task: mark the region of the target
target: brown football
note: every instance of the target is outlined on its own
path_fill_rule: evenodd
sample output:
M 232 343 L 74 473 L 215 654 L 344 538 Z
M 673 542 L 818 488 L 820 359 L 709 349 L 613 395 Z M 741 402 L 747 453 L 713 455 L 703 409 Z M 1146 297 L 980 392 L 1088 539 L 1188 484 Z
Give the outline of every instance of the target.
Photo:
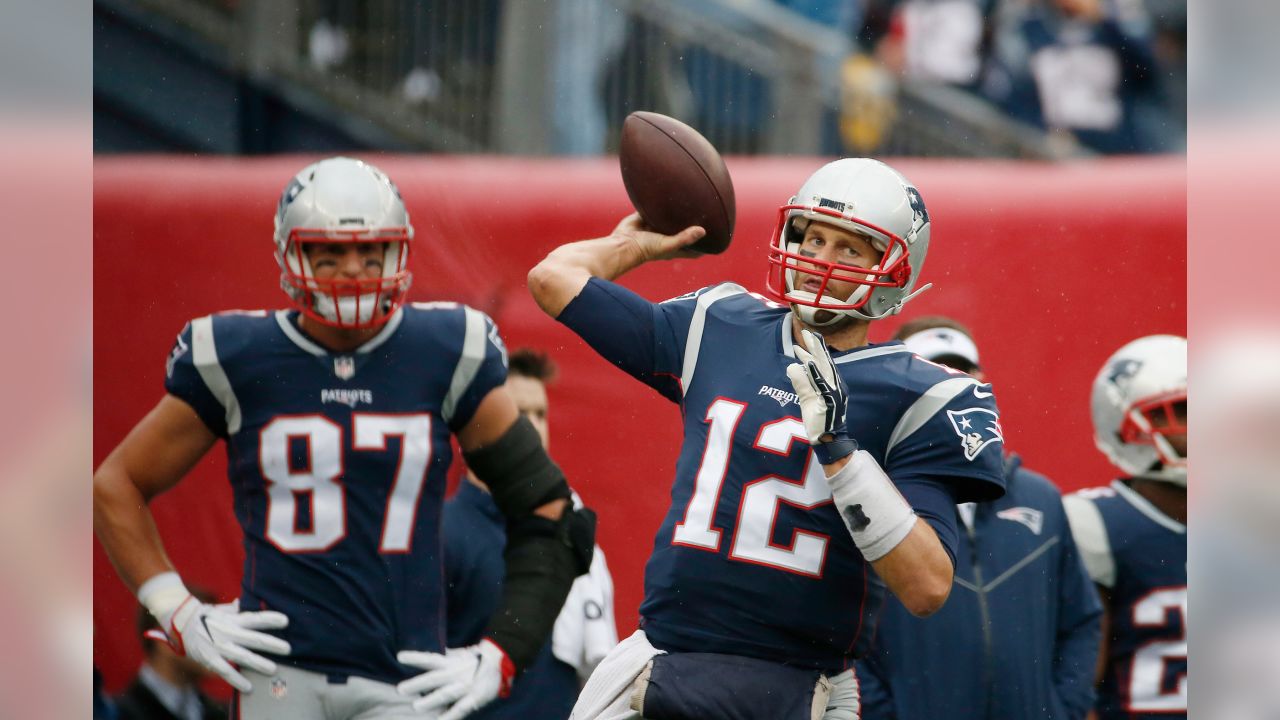
M 735 220 L 735 202 L 732 182 L 723 160 L 712 144 L 694 129 L 679 120 L 653 112 L 637 111 L 626 117 L 622 129 L 619 154 L 622 178 L 631 202 L 647 225 L 659 232 L 670 235 L 693 225 L 701 225 L 708 233 L 691 248 L 704 253 L 720 253 L 727 249 L 731 241 Z

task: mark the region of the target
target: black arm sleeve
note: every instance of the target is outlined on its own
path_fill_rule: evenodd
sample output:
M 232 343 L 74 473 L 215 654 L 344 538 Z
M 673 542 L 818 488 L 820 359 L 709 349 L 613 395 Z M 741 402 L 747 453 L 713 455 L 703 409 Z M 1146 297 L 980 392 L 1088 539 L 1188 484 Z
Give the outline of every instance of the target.
M 499 439 L 487 446 L 463 454 L 466 464 L 475 476 L 487 485 L 497 506 L 509 518 L 523 517 L 538 507 L 553 500 L 572 497 L 563 474 L 543 449 L 540 437 L 530 421 L 522 414 Z
M 531 422 L 521 416 L 503 436 L 489 446 L 463 454 L 472 472 L 489 487 L 496 504 L 507 518 L 507 544 L 504 556 L 506 569 L 502 603 L 485 633 L 504 650 L 519 672 L 532 663 L 550 634 L 575 578 L 589 570 L 594 543 L 595 515 L 588 509 L 565 511 L 559 520 L 551 520 L 532 514 L 536 508 L 554 500 L 570 498 L 570 490 L 560 469 L 549 459 Z
M 548 639 L 575 578 L 589 570 L 593 554 L 596 518 L 594 512 L 586 508 L 575 510 L 567 508 L 559 520 L 553 521 L 533 515 L 518 519 L 509 519 L 507 545 L 504 557 L 506 567 L 502 603 L 489 624 L 486 635 L 504 650 L 519 672 L 528 667 L 536 658 Z

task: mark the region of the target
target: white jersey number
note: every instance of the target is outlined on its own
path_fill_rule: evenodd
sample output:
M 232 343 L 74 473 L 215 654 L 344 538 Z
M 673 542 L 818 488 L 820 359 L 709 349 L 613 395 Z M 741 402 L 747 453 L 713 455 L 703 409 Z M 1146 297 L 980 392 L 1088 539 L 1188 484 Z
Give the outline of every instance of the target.
M 803 423 L 795 418 L 782 418 L 766 424 L 759 429 L 753 446 L 758 450 L 784 456 L 790 455 L 798 440 L 807 457 L 803 479 L 797 480 L 770 475 L 744 483 L 729 557 L 734 560 L 767 566 L 808 576 L 821 577 L 829 537 L 797 529 L 786 546 L 775 544 L 772 537 L 780 502 L 804 509 L 811 509 L 831 501 L 830 491 L 820 465 L 815 462 L 807 444 Z M 747 404 L 720 397 L 709 407 L 704 421 L 710 425 L 707 444 L 695 480 L 695 488 L 682 522 L 676 525 L 672 543 L 718 552 L 722 531 L 712 526 L 732 451 L 732 439 Z
M 1185 632 L 1187 612 L 1187 588 L 1181 587 L 1159 589 L 1147 595 L 1135 604 L 1133 610 L 1133 622 L 1136 627 L 1166 627 L 1170 611 L 1180 614 L 1184 631 L 1181 637 L 1171 640 L 1150 642 L 1140 647 L 1133 656 L 1129 691 L 1130 697 L 1129 710 L 1135 712 L 1157 712 L 1186 711 L 1188 702 L 1188 681 L 1185 674 L 1179 677 L 1175 690 L 1165 691 L 1163 687 L 1167 662 L 1187 659 L 1188 647 Z
M 322 552 L 331 548 L 346 536 L 345 490 L 342 484 L 343 466 L 343 428 L 322 415 L 276 417 L 260 431 L 259 456 L 262 475 L 267 481 L 268 503 L 266 537 L 284 552 Z M 401 438 L 398 470 L 387 502 L 379 551 L 386 553 L 407 552 L 411 545 L 413 524 L 431 455 L 431 416 L 427 414 L 398 415 L 353 414 L 353 450 L 385 453 L 387 436 L 397 436 Z M 305 442 L 309 461 L 304 467 L 294 467 L 290 461 L 293 441 Z M 309 522 L 300 523 L 301 503 L 307 503 Z

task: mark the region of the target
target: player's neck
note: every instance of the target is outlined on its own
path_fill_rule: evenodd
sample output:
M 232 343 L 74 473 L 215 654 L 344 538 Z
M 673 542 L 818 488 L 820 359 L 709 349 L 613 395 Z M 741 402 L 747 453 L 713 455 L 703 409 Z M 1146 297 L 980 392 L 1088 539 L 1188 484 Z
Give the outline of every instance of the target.
M 1133 490 L 1150 502 L 1161 512 L 1171 518 L 1185 525 L 1187 521 L 1187 496 L 1186 489 L 1166 482 L 1137 478 L 1130 480 L 1130 485 Z
M 298 326 L 316 342 L 330 351 L 339 352 L 349 352 L 356 349 L 371 339 L 382 330 L 382 326 L 357 329 L 332 327 L 311 319 L 304 315 L 298 315 Z
M 851 317 L 847 322 L 831 327 L 808 327 L 812 331 L 821 334 L 829 348 L 836 351 L 845 351 L 866 345 L 869 326 L 869 321 Z M 793 312 L 791 316 L 793 341 L 797 344 L 803 343 L 799 332 L 807 327 Z

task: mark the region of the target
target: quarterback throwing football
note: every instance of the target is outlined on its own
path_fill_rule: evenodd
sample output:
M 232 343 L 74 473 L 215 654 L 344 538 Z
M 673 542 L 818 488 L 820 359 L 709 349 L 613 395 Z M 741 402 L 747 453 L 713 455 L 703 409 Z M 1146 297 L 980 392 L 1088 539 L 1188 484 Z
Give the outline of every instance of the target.
M 820 168 L 781 209 L 769 252 L 771 301 L 728 282 L 655 304 L 612 282 L 643 263 L 684 256 L 705 231 L 694 226 L 670 237 L 647 231 L 636 214 L 624 219 L 610 236 L 560 246 L 529 273 L 530 288 L 539 305 L 616 365 L 683 408 L 684 435 L 669 508 L 647 565 L 640 628 L 601 663 L 579 698 L 573 718 L 856 718 L 857 682 L 850 665 L 867 647 L 886 585 L 913 614 L 928 615 L 944 603 L 953 581 L 956 503 L 1002 495 L 1001 428 L 991 388 L 972 377 L 917 358 L 899 342 L 867 345 L 869 322 L 897 313 L 912 296 L 930 240 L 930 218 L 918 190 L 895 169 L 872 159 L 842 159 Z

